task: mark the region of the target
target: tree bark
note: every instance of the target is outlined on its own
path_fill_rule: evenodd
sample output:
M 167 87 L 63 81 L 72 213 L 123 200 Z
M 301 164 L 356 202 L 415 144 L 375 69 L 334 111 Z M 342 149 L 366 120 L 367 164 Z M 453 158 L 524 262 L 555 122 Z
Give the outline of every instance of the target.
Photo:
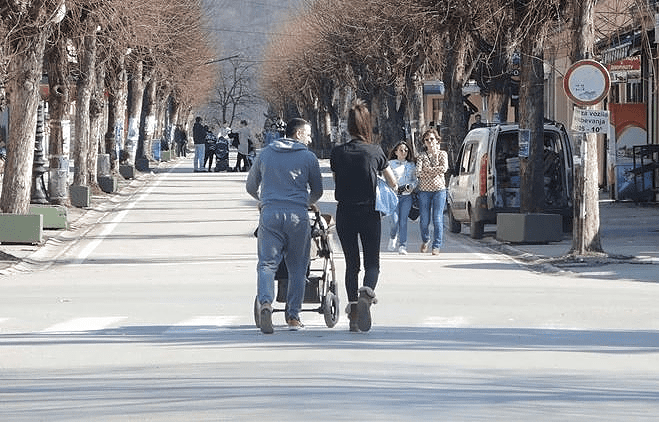
M 521 175 L 520 194 L 520 213 L 534 213 L 541 212 L 545 207 L 543 170 L 544 128 L 544 70 L 542 58 L 543 35 L 537 38 L 530 36 L 522 43 L 521 78 L 520 89 L 520 130 L 530 130 L 528 158 L 521 157 L 520 164 Z
M 70 141 L 70 117 L 68 113 L 68 107 L 70 103 L 70 94 L 69 71 L 65 37 L 58 37 L 54 44 L 47 51 L 48 62 L 49 94 L 48 100 L 50 117 L 49 122 L 50 127 L 49 148 L 49 182 L 48 187 L 50 202 L 54 204 L 64 205 L 69 203 L 68 190 L 69 157 Z
M 146 158 L 150 161 L 154 160 L 152 149 L 152 144 L 156 128 L 156 110 L 157 106 L 156 95 L 156 83 L 155 78 L 150 78 L 145 87 L 141 131 L 141 137 L 142 141 L 141 146 L 138 150 L 141 151 L 140 158 Z
M 374 116 L 377 120 L 377 128 L 380 137 L 382 149 L 388 153 L 394 144 L 405 139 L 405 133 L 404 129 L 405 105 L 403 101 L 397 101 L 397 96 L 393 87 L 389 86 L 380 90 L 378 95 L 374 96 L 373 101 Z
M 88 176 L 91 186 L 98 186 L 98 159 L 99 153 L 104 153 L 105 148 L 103 124 L 103 120 L 106 113 L 107 103 L 104 94 L 104 84 L 105 76 L 104 65 L 101 64 L 96 70 L 94 91 L 90 103 L 90 146 L 88 150 Z
M 466 72 L 465 58 L 467 47 L 464 37 L 455 36 L 448 44 L 447 49 L 448 52 L 443 79 L 445 90 L 442 108 L 443 112 L 441 126 L 441 131 L 442 145 L 448 152 L 450 164 L 455 162 L 461 144 L 467 132 L 467 117 L 465 112 L 464 97 L 462 90 L 468 76 Z
M 112 171 L 118 171 L 118 164 L 121 159 L 120 154 L 125 148 L 124 141 L 124 137 L 126 126 L 126 115 L 128 96 L 128 79 L 125 67 L 125 56 L 120 56 L 119 60 L 116 84 L 115 92 L 110 94 L 109 105 L 108 132 L 112 135 L 107 138 L 113 140 L 113 144 L 110 149 L 112 150 L 111 157 Z
M 134 166 L 139 142 L 139 132 L 144 92 L 143 71 L 143 61 L 138 61 L 135 67 L 131 72 L 131 77 L 129 81 L 128 122 L 128 130 L 125 147 L 127 164 Z
M 10 73 L 20 75 L 10 80 L 8 84 L 8 90 L 10 97 L 9 112 L 12 117 L 9 122 L 9 131 L 7 139 L 7 155 L 0 199 L 0 208 L 3 213 L 26 214 L 29 208 L 32 183 L 32 169 L 34 153 L 38 106 L 40 101 L 39 84 L 42 76 L 43 62 L 47 32 L 43 31 L 33 38 L 25 40 L 24 53 L 13 58 L 10 64 Z
M 599 201 L 598 170 L 598 135 L 589 133 L 577 139 L 582 139 L 581 145 L 577 145 L 581 158 L 581 165 L 575 163 L 574 184 L 574 223 L 572 247 L 570 253 L 576 255 L 585 255 L 589 253 L 603 253 L 600 234 Z M 573 37 L 573 45 L 572 58 L 573 62 L 592 57 L 595 39 L 594 26 L 594 7 L 598 0 L 574 0 Z
M 510 100 L 510 92 L 497 92 L 493 91 L 488 94 L 488 115 L 482 115 L 482 118 L 492 122 L 500 123 L 504 123 L 508 121 L 508 111 Z
M 80 75 L 77 84 L 76 121 L 76 138 L 74 152 L 74 159 L 75 167 L 73 184 L 77 186 L 89 186 L 88 169 L 88 153 L 90 146 L 90 105 L 92 93 L 95 86 L 95 67 L 97 43 L 96 34 L 91 31 L 83 37 L 82 48 L 79 49 L 79 55 Z M 90 22 L 88 27 L 93 28 L 96 25 Z
M 423 83 L 417 78 L 412 78 L 408 80 L 407 89 L 407 109 L 410 133 L 410 137 L 409 141 L 414 149 L 414 154 L 417 155 L 417 140 L 420 139 L 422 129 L 425 124 L 425 119 L 423 103 Z

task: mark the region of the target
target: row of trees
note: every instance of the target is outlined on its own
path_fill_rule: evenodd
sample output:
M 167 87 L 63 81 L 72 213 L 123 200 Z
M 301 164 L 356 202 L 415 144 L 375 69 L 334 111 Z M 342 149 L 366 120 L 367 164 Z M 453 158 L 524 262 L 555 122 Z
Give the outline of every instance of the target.
M 454 157 L 467 130 L 468 120 L 462 88 L 469 79 L 475 79 L 490 99 L 490 105 L 499 121 L 505 121 L 511 95 L 513 55 L 519 56 L 519 119 L 521 127 L 531 130 L 530 158 L 522 160 L 521 212 L 538 212 L 544 208 L 542 174 L 544 69 L 543 53 L 548 35 L 559 27 L 570 29 L 567 41 L 573 61 L 591 57 L 594 43 L 593 8 L 597 0 L 310 0 L 290 21 L 283 24 L 270 44 L 266 54 L 262 85 L 266 98 L 286 116 L 299 114 L 312 120 L 320 130 L 316 137 L 329 146 L 332 131 L 338 126 L 349 102 L 354 96 L 368 100 L 376 120 L 374 124 L 386 150 L 392 142 L 408 136 L 404 130 L 414 133 L 423 129 L 421 80 L 441 79 L 445 87 L 441 130 L 450 155 Z M 590 221 L 585 247 L 580 252 L 601 250 L 597 206 L 597 177 L 585 177 L 591 185 L 586 188 Z M 597 171 L 597 158 L 590 154 L 587 172 Z
M 66 121 L 74 120 L 73 158 L 75 163 L 74 185 L 88 186 L 96 182 L 96 159 L 98 153 L 112 153 L 117 145 L 124 151 L 127 163 L 134 164 L 136 158 L 151 158 L 151 141 L 176 124 L 186 124 L 190 118 L 190 111 L 208 100 L 205 93 L 211 93 L 217 73 L 213 63 L 214 54 L 204 28 L 204 14 L 200 0 L 1 0 L 0 5 L 0 107 L 9 107 L 7 151 L 0 203 L 0 211 L 7 213 L 26 213 L 29 207 L 38 106 L 45 96 L 50 112 L 50 175 L 49 192 L 52 203 L 67 202 L 68 157 L 63 152 Z M 43 74 L 48 74 L 49 93 L 39 92 Z M 74 101 L 75 116 L 69 115 Z

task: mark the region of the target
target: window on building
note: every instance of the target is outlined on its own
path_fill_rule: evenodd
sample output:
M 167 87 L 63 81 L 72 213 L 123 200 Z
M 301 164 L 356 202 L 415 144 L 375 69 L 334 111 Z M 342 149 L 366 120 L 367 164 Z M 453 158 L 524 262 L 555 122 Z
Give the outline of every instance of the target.
M 627 94 L 626 103 L 643 103 L 644 99 L 642 85 L 643 85 L 641 79 L 629 79 L 626 84 Z
M 440 98 L 433 98 L 432 101 L 432 121 L 434 121 L 436 126 L 439 126 L 441 122 L 442 117 L 441 106 L 441 102 L 442 102 Z

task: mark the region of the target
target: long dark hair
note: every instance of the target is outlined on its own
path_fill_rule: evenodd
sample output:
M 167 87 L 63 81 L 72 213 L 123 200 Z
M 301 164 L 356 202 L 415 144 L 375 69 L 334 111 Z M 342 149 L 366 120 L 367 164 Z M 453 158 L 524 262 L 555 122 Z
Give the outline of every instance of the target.
M 410 145 L 410 143 L 405 140 L 404 140 L 397 142 L 391 150 L 389 156 L 389 160 L 396 159 L 397 159 L 396 151 L 400 145 L 404 145 L 407 147 L 408 151 L 407 150 L 406 160 L 414 163 L 416 160 L 413 149 Z
M 361 98 L 354 101 L 348 113 L 348 132 L 352 137 L 360 140 L 368 144 L 372 143 L 372 129 L 371 116 L 365 102 Z

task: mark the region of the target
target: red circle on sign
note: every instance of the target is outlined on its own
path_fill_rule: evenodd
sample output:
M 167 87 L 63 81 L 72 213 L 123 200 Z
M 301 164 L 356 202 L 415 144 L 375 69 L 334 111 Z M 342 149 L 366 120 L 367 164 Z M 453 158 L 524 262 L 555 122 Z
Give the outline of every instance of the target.
M 593 60 L 580 60 L 572 65 L 568 70 L 564 79 L 564 89 L 566 94 L 572 101 L 578 105 L 585 106 L 594 105 L 602 101 L 608 94 L 610 86 L 610 76 L 608 70 L 598 62 Z

